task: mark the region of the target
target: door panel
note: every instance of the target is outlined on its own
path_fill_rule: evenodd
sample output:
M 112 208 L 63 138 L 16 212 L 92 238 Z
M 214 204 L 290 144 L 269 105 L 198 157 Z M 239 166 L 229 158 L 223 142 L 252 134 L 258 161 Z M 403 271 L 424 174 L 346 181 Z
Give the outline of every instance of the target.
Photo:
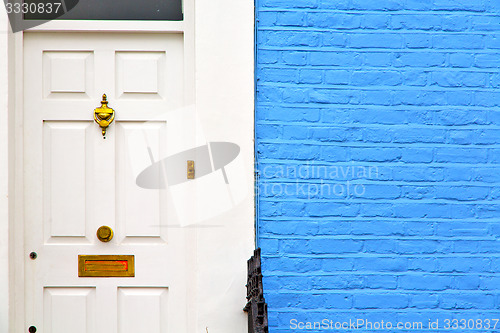
M 117 90 L 119 98 L 160 98 L 165 97 L 166 93 L 165 86 L 165 81 L 169 79 L 162 76 L 158 76 L 158 73 L 164 73 L 165 69 L 165 52 L 128 52 L 122 51 L 116 53 L 116 60 Z
M 165 188 L 143 189 L 135 182 L 138 174 L 153 163 L 177 152 L 179 142 L 188 146 L 196 131 L 185 122 L 181 131 L 168 114 L 181 112 L 184 104 L 183 34 L 69 33 L 25 33 L 25 97 L 24 101 L 25 187 L 25 248 L 38 254 L 36 261 L 25 256 L 26 308 L 27 323 L 43 329 L 36 332 L 48 333 L 71 332 L 100 333 L 135 332 L 162 333 L 187 331 L 187 295 L 188 236 L 183 228 L 171 228 L 173 212 L 170 196 Z M 78 277 L 78 255 L 135 255 L 135 277 L 119 278 Z M 93 120 L 93 110 L 99 106 L 103 92 L 107 95 L 110 107 L 116 111 L 115 122 L 109 126 L 104 140 L 100 128 Z M 99 242 L 95 234 L 102 224 L 113 228 L 114 238 L 108 243 Z
M 44 185 L 44 227 L 47 242 L 66 242 L 68 237 L 81 239 L 89 236 L 86 232 L 87 219 L 86 196 L 87 189 L 86 182 L 87 159 L 92 157 L 91 153 L 87 151 L 90 126 L 92 122 L 59 122 L 49 121 L 43 123 Z
M 117 220 L 121 222 L 122 240 L 132 241 L 142 237 L 141 241 L 165 241 L 166 231 L 161 225 L 166 225 L 166 218 L 162 203 L 166 202 L 165 191 L 153 191 L 139 187 L 136 183 L 136 177 L 140 171 L 146 168 L 160 156 L 166 156 L 167 152 L 166 139 L 166 133 L 167 123 L 158 121 L 144 122 L 121 122 L 116 124 L 117 148 L 117 167 L 116 171 L 117 187 Z M 141 205 L 137 205 L 140 201 Z
M 125 333 L 150 332 L 156 332 L 167 333 L 167 323 L 169 320 L 167 309 L 167 288 L 119 288 L 118 293 L 118 333 Z
M 68 327 L 72 327 L 71 332 L 82 333 L 92 333 L 95 329 L 95 288 L 44 288 L 44 308 L 45 312 L 44 331 L 56 333 L 68 333 Z
M 87 51 L 73 51 L 69 52 L 59 51 L 43 51 L 43 94 L 44 98 L 56 99 L 59 98 L 90 98 L 89 93 L 93 90 L 95 73 L 94 70 L 94 56 L 93 52 Z

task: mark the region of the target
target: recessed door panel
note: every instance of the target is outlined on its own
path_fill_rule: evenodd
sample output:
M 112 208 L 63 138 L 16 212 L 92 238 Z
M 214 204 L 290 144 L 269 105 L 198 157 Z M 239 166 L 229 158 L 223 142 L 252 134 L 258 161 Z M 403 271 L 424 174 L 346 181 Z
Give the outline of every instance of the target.
M 44 221 L 47 238 L 76 237 L 85 237 L 87 217 L 86 207 L 87 199 L 87 170 L 88 160 L 91 156 L 89 149 L 88 134 L 91 122 L 44 121 L 43 126 L 43 162 L 44 184 Z
M 56 333 L 92 333 L 95 329 L 95 288 L 44 288 L 43 294 L 44 302 L 44 324 L 45 332 Z
M 43 51 L 43 94 L 45 98 L 90 98 L 93 88 L 95 76 L 94 69 L 94 54 L 90 51 Z
M 116 53 L 116 62 L 117 88 L 118 96 L 122 97 L 149 98 L 161 98 L 165 93 L 165 80 L 170 79 L 157 75 L 165 71 L 165 52 L 127 52 L 121 51 Z
M 138 122 L 132 121 L 130 122 L 120 122 L 116 123 L 117 135 L 117 192 L 117 217 L 122 235 L 128 239 L 140 237 L 159 238 L 165 236 L 166 230 L 161 229 L 166 226 L 165 215 L 165 210 L 168 209 L 166 199 L 166 191 L 161 189 L 146 189 L 137 185 L 136 175 L 167 153 L 166 148 L 166 129 L 167 125 L 165 121 Z M 159 174 L 164 170 L 158 170 Z M 159 180 L 162 175 L 158 175 Z
M 168 320 L 167 303 L 167 288 L 119 288 L 118 293 L 118 333 L 135 333 L 139 332 L 158 333 L 164 333 L 168 332 L 167 327 Z

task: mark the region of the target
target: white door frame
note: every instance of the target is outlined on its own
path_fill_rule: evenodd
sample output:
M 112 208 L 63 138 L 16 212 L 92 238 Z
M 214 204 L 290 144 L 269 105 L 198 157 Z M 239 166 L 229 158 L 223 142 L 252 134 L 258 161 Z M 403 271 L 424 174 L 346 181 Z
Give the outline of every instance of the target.
M 31 29 L 32 33 L 54 31 L 88 32 L 95 31 L 167 33 L 184 32 L 185 46 L 186 98 L 208 112 L 200 116 L 209 122 L 207 126 L 228 128 L 229 136 L 241 146 L 241 156 L 248 170 L 244 176 L 251 184 L 249 196 L 239 207 L 239 215 L 229 212 L 221 217 L 222 221 L 235 218 L 239 220 L 230 231 L 232 237 L 225 246 L 214 246 L 206 241 L 214 238 L 214 234 L 201 234 L 196 237 L 197 269 L 198 275 L 192 296 L 196 306 L 196 320 L 189 332 L 198 332 L 207 328 L 217 332 L 232 333 L 246 332 L 246 315 L 241 311 L 245 303 L 246 261 L 251 255 L 254 247 L 253 172 L 253 113 L 254 83 L 253 79 L 254 17 L 253 1 L 243 0 L 222 0 L 216 3 L 184 0 L 184 20 L 180 22 L 146 21 L 52 21 Z M 0 302 L 0 329 L 14 333 L 27 331 L 24 316 L 24 245 L 23 122 L 23 31 L 15 34 L 10 33 L 0 40 L 0 52 L 9 57 L 0 57 L 0 73 L 8 69 L 8 81 L 0 83 L 0 99 L 8 96 L 8 105 L 0 104 L 0 189 L 8 188 L 8 199 L 0 197 L 0 251 L 9 255 L 0 256 L 0 267 L 8 267 L 0 277 L 0 293 L 6 295 L 8 290 L 9 297 Z M 235 105 L 231 112 L 240 112 L 233 118 L 241 121 L 243 128 L 236 127 L 232 133 L 230 123 L 217 124 L 213 117 L 223 117 L 218 108 L 226 111 L 229 104 Z M 226 281 L 215 281 L 210 275 L 211 269 L 232 274 Z M 223 54 L 224 64 L 218 65 L 214 62 L 219 56 L 216 51 L 209 51 L 215 45 L 221 45 Z M 209 88 L 203 81 L 212 76 L 212 70 L 219 70 Z M 235 252 L 232 261 L 220 255 L 231 251 Z M 0 24 L 7 24 L 5 15 L 1 13 Z M 221 139 L 215 134 L 208 138 L 214 142 Z M 232 59 L 232 69 L 228 70 L 228 59 Z M 238 82 L 229 82 L 234 76 Z M 204 14 L 195 16 L 195 12 Z M 204 57 L 196 56 L 196 52 Z

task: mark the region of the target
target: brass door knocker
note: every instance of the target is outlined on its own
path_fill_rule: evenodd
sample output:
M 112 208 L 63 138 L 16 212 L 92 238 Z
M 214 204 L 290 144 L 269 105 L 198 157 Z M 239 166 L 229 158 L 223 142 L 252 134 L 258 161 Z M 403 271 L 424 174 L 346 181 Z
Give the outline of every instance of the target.
M 99 125 L 102 130 L 102 134 L 104 139 L 105 139 L 106 130 L 108 126 L 112 123 L 115 117 L 115 115 L 114 110 L 108 107 L 107 105 L 108 103 L 106 94 L 103 94 L 101 104 L 101 106 L 95 109 L 94 112 L 94 118 L 95 122 Z

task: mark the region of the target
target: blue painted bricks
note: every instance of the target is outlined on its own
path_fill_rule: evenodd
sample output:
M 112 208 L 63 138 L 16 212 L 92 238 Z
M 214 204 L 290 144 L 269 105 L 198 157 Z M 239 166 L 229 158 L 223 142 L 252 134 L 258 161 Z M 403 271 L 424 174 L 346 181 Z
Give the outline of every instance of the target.
M 262 249 L 264 282 L 271 332 L 334 331 L 348 330 L 327 326 L 351 321 L 361 325 L 350 331 L 373 331 L 377 322 L 381 331 L 395 332 L 397 323 L 422 323 L 423 331 L 446 332 L 446 325 L 459 324 L 461 333 L 494 324 L 500 317 L 500 81 L 500 0 L 258 0 L 256 4 L 257 54 L 256 136 L 259 179 L 259 245 Z

